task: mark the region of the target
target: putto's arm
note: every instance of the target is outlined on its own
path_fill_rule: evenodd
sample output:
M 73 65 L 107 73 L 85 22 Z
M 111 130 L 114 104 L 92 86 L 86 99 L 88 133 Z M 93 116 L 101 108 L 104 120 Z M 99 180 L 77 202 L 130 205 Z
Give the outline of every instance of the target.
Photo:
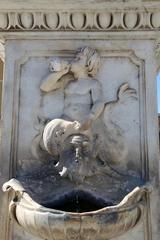
M 50 70 L 52 73 L 44 79 L 44 80 L 40 87 L 41 91 L 46 92 L 48 92 L 56 90 L 63 87 L 70 81 L 71 81 L 71 77 L 68 78 L 68 74 L 70 67 L 69 63 L 66 62 L 58 59 L 54 59 L 54 60 L 50 62 Z
M 52 73 L 44 79 L 44 80 L 40 87 L 41 91 L 46 92 L 48 92 L 53 91 L 62 87 L 62 81 L 60 81 L 61 77 L 63 76 L 63 72 L 54 72 Z
M 91 90 L 91 95 L 93 103 L 90 114 L 92 118 L 93 121 L 97 119 L 100 116 L 104 109 L 105 103 L 103 98 L 103 94 L 101 84 L 98 82 L 97 82 L 95 87 Z
M 86 130 L 90 128 L 90 127 L 93 122 L 94 121 L 99 118 L 99 117 L 102 113 L 104 111 L 105 103 L 103 98 L 103 94 L 101 84 L 98 82 L 97 81 L 95 85 L 91 90 L 92 106 L 90 112 L 84 121 L 81 125 L 81 130 Z

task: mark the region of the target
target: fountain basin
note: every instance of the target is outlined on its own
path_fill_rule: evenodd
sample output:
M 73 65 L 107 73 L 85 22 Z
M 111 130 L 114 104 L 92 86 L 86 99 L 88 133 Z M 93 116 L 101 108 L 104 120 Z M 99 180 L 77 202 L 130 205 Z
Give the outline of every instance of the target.
M 131 229 L 137 225 L 143 216 L 145 205 L 145 197 L 147 192 L 149 192 L 149 187 L 146 185 L 139 187 L 134 188 L 129 194 L 127 194 L 119 204 L 111 206 L 105 206 L 97 210 L 91 211 L 87 211 L 87 209 L 83 212 L 74 212 L 68 211 L 53 209 L 42 205 L 35 202 L 25 190 L 19 181 L 15 179 L 11 179 L 11 180 L 4 184 L 2 189 L 5 191 L 12 191 L 14 197 L 10 203 L 9 210 L 11 215 L 16 222 L 28 232 L 43 239 L 51 240 L 74 239 L 109 239 L 120 235 Z M 83 199 L 84 201 L 85 194 Z

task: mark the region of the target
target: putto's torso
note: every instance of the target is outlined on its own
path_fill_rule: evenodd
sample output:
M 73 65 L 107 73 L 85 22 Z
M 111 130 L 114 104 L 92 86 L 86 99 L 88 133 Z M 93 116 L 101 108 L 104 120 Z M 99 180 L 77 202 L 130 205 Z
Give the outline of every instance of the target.
M 80 121 L 84 119 L 89 113 L 93 103 L 92 95 L 92 91 L 95 89 L 97 84 L 98 84 L 97 80 L 89 79 L 91 78 L 88 78 L 84 79 L 79 79 L 68 84 L 64 91 L 65 91 L 65 95 L 64 112 L 65 116 L 69 117 L 69 119 Z

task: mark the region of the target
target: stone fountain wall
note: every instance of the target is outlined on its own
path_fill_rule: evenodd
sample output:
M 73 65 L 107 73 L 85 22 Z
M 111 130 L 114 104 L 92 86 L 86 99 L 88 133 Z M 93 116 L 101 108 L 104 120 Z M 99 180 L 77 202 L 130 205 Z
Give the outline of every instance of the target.
M 5 60 L 4 91 L 2 111 L 2 138 L 1 147 L 2 153 L 0 161 L 0 181 L 1 185 L 10 178 L 24 175 L 31 167 L 41 166 L 41 159 L 32 147 L 34 138 L 39 133 L 40 125 L 39 119 L 50 119 L 59 118 L 63 113 L 63 91 L 60 89 L 54 93 L 44 94 L 40 89 L 43 80 L 49 73 L 49 61 L 56 57 L 66 60 L 72 59 L 77 49 L 86 46 L 96 49 L 102 58 L 99 72 L 96 77 L 102 86 L 105 102 L 115 101 L 119 87 L 126 83 L 136 91 L 136 98 L 127 100 L 105 115 L 105 122 L 109 128 L 108 134 L 112 139 L 109 144 L 110 148 L 111 160 L 115 162 L 116 168 L 123 172 L 135 173 L 145 182 L 150 182 L 153 186 L 152 195 L 146 197 L 147 206 L 141 223 L 125 235 L 118 237 L 114 240 L 135 239 L 158 240 L 160 236 L 159 227 L 159 176 L 158 131 L 156 97 L 156 77 L 160 55 L 160 43 L 158 33 L 160 26 L 160 4 L 156 1 L 125 1 L 88 1 L 50 1 L 27 1 L 21 4 L 10 0 L 0 2 L 0 37 L 5 44 Z M 8 217 L 8 206 L 10 195 L 6 196 L 0 191 L 0 235 L 2 240 L 22 240 L 37 239 L 24 231 Z M 116 128 L 119 133 L 114 133 Z

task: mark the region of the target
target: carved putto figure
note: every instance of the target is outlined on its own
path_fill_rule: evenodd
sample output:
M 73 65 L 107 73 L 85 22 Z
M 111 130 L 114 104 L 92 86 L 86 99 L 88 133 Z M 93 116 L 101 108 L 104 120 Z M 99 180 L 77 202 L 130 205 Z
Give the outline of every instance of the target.
M 65 96 L 64 116 L 61 118 L 73 121 L 79 121 L 81 129 L 87 130 L 95 119 L 97 119 L 102 112 L 104 108 L 104 104 L 101 84 L 95 78 L 100 66 L 100 57 L 96 50 L 88 47 L 84 47 L 78 51 L 75 58 L 70 62 L 63 61 L 58 59 L 56 59 L 50 63 L 50 68 L 53 73 L 48 76 L 44 81 L 40 87 L 42 91 L 47 92 L 53 91 L 63 87 Z M 70 73 L 74 76 L 70 78 L 64 77 L 68 73 Z
M 43 139 L 44 149 L 51 155 L 57 159 L 57 168 L 61 176 L 67 176 L 71 179 L 75 178 L 83 180 L 86 176 L 90 176 L 101 171 L 108 171 L 108 168 L 113 173 L 106 162 L 105 157 L 100 154 L 101 148 L 97 145 L 103 145 L 103 137 L 99 134 L 94 132 L 92 127 L 97 120 L 102 118 L 103 112 L 119 101 L 125 96 L 135 96 L 136 92 L 134 89 L 129 88 L 128 84 L 123 84 L 120 88 L 117 95 L 117 100 L 110 103 L 105 103 L 103 96 L 103 93 L 101 83 L 95 78 L 100 66 L 100 56 L 96 50 L 89 47 L 83 47 L 77 51 L 75 58 L 70 61 L 63 61 L 65 60 L 55 58 L 50 63 L 50 68 L 51 74 L 44 79 L 40 87 L 40 90 L 47 93 L 61 88 L 64 92 L 64 107 L 63 114 L 60 119 L 54 119 L 45 126 L 43 133 Z M 82 148 L 84 139 L 87 139 L 87 145 L 90 146 L 91 151 L 86 152 L 84 146 Z M 100 170 L 96 162 L 99 158 L 103 163 L 103 169 Z M 81 157 L 77 157 L 80 153 Z M 70 154 L 66 154 L 67 151 Z

